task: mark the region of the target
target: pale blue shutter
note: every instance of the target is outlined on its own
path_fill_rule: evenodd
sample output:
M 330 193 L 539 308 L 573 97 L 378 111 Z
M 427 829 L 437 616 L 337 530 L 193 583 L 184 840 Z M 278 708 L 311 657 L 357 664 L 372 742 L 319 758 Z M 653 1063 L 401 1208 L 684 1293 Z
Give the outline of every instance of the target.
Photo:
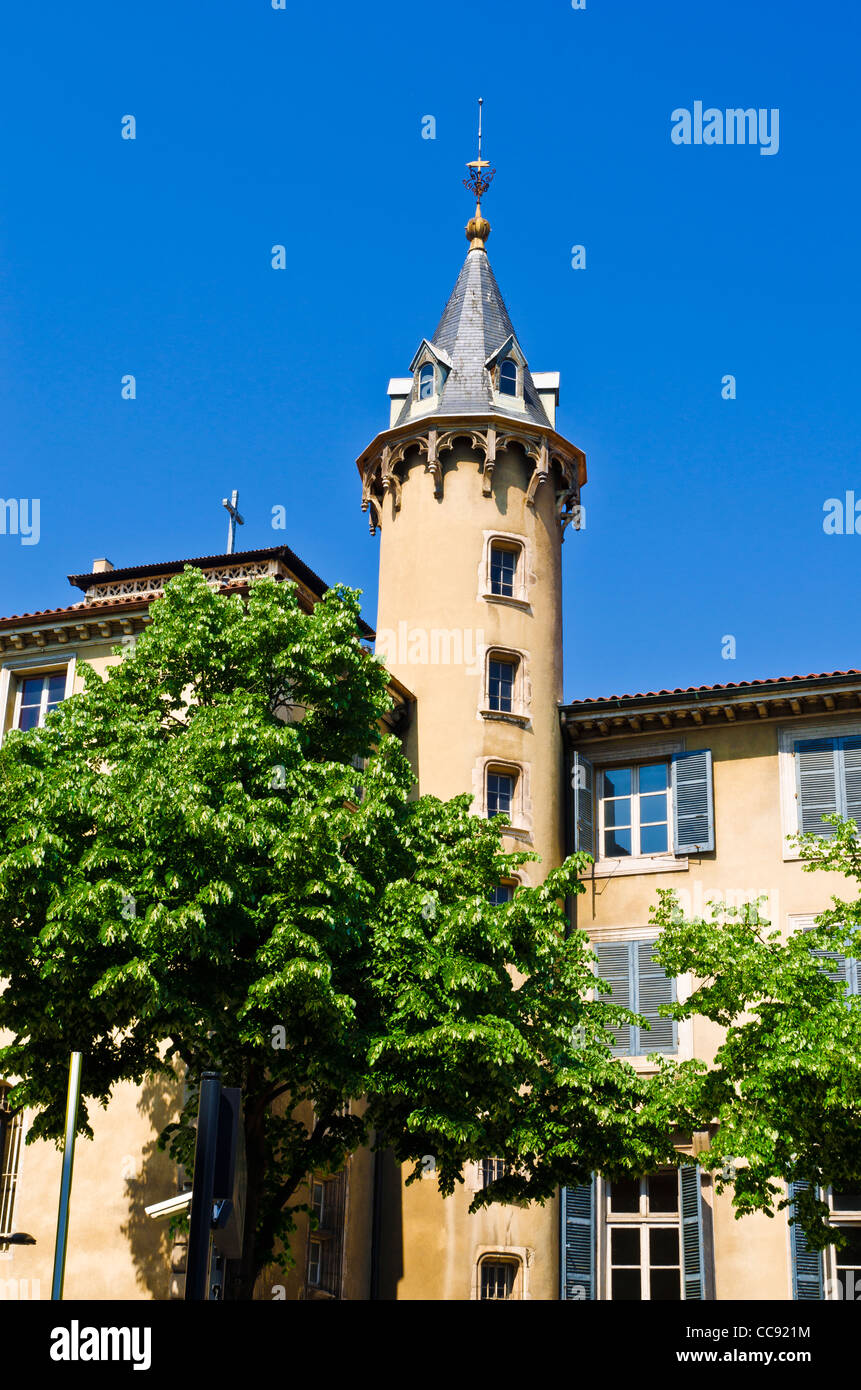
M 842 983 L 846 985 L 850 993 L 855 991 L 850 988 L 850 965 L 855 965 L 839 952 L 822 949 L 816 949 L 811 953 L 816 957 L 827 962 L 830 968 L 826 968 L 825 972 L 830 980 L 836 983 Z
M 861 738 L 846 738 L 841 741 L 842 748 L 844 805 L 843 812 L 847 819 L 853 819 L 861 829 Z
M 562 1300 L 595 1300 L 596 1208 L 594 1177 L 589 1184 L 561 1189 L 561 1296 Z
M 574 848 L 595 856 L 594 809 L 594 772 L 592 764 L 581 754 L 575 753 L 573 758 L 572 783 L 574 794 Z
M 683 1296 L 685 1300 L 705 1300 L 704 1278 L 704 1264 L 700 1170 L 697 1165 L 686 1165 L 680 1168 L 679 1173 L 683 1276 Z
M 675 1052 L 677 1048 L 677 1025 L 675 1020 L 659 1016 L 658 1009 L 660 1005 L 672 1003 L 675 999 L 675 979 L 667 977 L 662 967 L 652 960 L 653 941 L 633 943 L 637 952 L 636 971 L 636 995 L 631 1006 L 633 1011 L 644 1016 L 652 1026 L 647 1030 L 638 1026 L 633 1029 L 632 1048 L 633 1055 L 646 1055 L 652 1052 Z
M 823 1263 L 821 1253 L 810 1249 L 806 1234 L 800 1225 L 797 1223 L 790 1226 L 790 1232 L 793 1290 L 793 1299 L 803 1301 L 820 1301 L 824 1299 L 823 1284 Z M 797 1192 L 810 1187 L 807 1181 L 799 1181 L 789 1184 L 789 1196 L 793 1203 L 789 1210 L 791 1217 L 795 1214 L 795 1197 Z
M 834 834 L 834 826 L 822 823 L 822 814 L 837 813 L 840 808 L 840 787 L 838 750 L 835 739 L 797 740 L 795 750 L 799 830 L 804 833 L 812 832 L 825 838 Z
M 623 942 L 601 942 L 592 944 L 598 958 L 597 974 L 612 987 L 611 1003 L 632 1009 L 636 986 L 634 976 L 631 943 Z M 628 1054 L 632 1049 L 632 1032 L 638 1031 L 628 1024 L 607 1028 L 613 1039 L 612 1053 L 617 1056 Z
M 690 854 L 714 850 L 714 824 L 712 754 L 709 749 L 673 754 L 671 774 L 674 822 L 674 850 L 676 854 Z

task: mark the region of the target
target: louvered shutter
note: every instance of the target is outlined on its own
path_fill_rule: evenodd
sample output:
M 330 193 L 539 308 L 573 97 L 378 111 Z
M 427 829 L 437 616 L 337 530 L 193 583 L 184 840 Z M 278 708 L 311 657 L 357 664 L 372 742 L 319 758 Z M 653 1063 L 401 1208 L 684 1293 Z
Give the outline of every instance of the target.
M 581 754 L 575 753 L 573 762 L 572 783 L 574 794 L 574 817 L 575 849 L 585 852 L 595 857 L 594 806 L 594 766 Z
M 823 814 L 838 812 L 840 800 L 838 768 L 838 750 L 834 739 L 799 740 L 795 744 L 797 795 L 799 807 L 798 822 L 800 831 L 804 833 L 811 832 L 823 837 L 830 837 L 834 832 L 834 827 L 823 823 L 821 819 Z
M 822 949 L 816 949 L 811 953 L 816 957 L 827 962 L 830 968 L 826 968 L 825 972 L 830 980 L 834 982 L 849 985 L 849 967 L 851 963 L 845 956 L 838 952 Z
M 861 829 L 861 738 L 846 738 L 841 741 L 842 745 L 843 779 L 845 798 L 844 813 L 847 819 L 853 819 Z
M 635 1055 L 646 1055 L 652 1052 L 675 1052 L 677 1045 L 677 1026 L 675 1020 L 658 1015 L 659 1005 L 675 1002 L 675 979 L 667 977 L 662 967 L 652 960 L 653 940 L 635 943 L 637 954 L 637 994 L 632 1009 L 647 1019 L 651 1025 L 650 1031 L 639 1027 L 633 1028 L 632 1049 Z
M 595 1300 L 596 1205 L 595 1200 L 595 1182 L 594 1177 L 588 1185 L 561 1188 L 562 1258 L 561 1299 L 566 1300 Z
M 597 974 L 612 987 L 611 1003 L 632 1009 L 635 990 L 631 943 L 601 942 L 593 946 L 598 958 Z M 613 1038 L 612 1055 L 621 1056 L 631 1052 L 632 1033 L 639 1031 L 628 1024 L 608 1028 Z
M 828 963 L 824 971 L 830 980 L 836 983 L 845 983 L 849 995 L 858 994 L 861 990 L 861 962 L 855 959 L 847 957 L 840 952 L 823 949 L 813 949 L 812 954 L 817 958 Z M 810 931 L 812 927 L 802 927 L 802 931 Z
M 821 1253 L 810 1249 L 806 1234 L 798 1223 L 790 1225 L 790 1234 L 793 1288 L 793 1299 L 804 1301 L 820 1301 L 824 1299 L 823 1284 L 823 1263 Z M 795 1214 L 794 1202 L 797 1193 L 810 1187 L 806 1180 L 789 1184 L 789 1196 L 793 1203 L 789 1210 L 790 1216 Z
M 673 755 L 671 775 L 674 821 L 674 850 L 676 854 L 714 851 L 714 825 L 712 759 L 711 751 L 706 749 Z
M 685 1300 L 705 1300 L 701 1188 L 699 1167 L 695 1165 L 685 1165 L 679 1169 L 679 1194 L 681 1218 L 683 1272 L 683 1295 Z

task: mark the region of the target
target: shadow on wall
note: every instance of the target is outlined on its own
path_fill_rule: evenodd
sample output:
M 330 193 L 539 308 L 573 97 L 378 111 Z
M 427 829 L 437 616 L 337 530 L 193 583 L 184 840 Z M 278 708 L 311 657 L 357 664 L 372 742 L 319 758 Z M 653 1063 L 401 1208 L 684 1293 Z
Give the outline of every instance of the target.
M 142 1149 L 139 1173 L 125 1177 L 129 1217 L 120 1229 L 128 1241 L 138 1284 L 155 1300 L 167 1300 L 170 1296 L 172 1241 L 169 1236 L 169 1222 L 152 1220 L 145 1212 L 145 1206 L 172 1196 L 177 1192 L 177 1167 L 168 1155 L 157 1149 L 157 1138 L 167 1124 L 178 1118 L 183 1098 L 183 1083 L 177 1078 L 147 1074 L 137 1104 L 137 1111 L 150 1121 L 151 1137 Z

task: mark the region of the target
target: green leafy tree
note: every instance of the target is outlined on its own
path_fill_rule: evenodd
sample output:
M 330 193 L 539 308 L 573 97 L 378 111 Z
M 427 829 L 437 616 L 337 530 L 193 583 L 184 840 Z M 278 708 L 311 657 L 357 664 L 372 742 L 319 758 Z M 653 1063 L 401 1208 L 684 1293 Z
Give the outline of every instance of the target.
M 586 1181 L 591 1171 L 644 1172 L 675 1159 L 666 1113 L 645 1104 L 646 1088 L 629 1064 L 610 1056 L 606 1024 L 632 1018 L 624 1009 L 593 997 L 593 958 L 584 933 L 568 931 L 561 900 L 579 890 L 579 855 L 505 905 L 491 905 L 489 892 L 529 856 L 501 853 L 500 823 L 470 816 L 468 799 L 413 798 L 413 775 L 394 737 L 380 737 L 380 721 L 390 706 L 386 673 L 359 640 L 357 594 L 334 588 L 307 614 L 291 588 L 266 579 L 253 584 L 246 599 L 218 595 L 191 566 L 168 585 L 137 645 L 103 677 L 85 669 L 85 690 L 64 703 L 38 732 L 9 735 L 0 753 L 0 973 L 8 981 L 0 999 L 0 1024 L 13 1038 L 0 1052 L 0 1071 L 20 1078 L 12 1100 L 37 1112 L 28 1140 L 61 1137 L 69 1051 L 82 1049 L 84 1088 L 77 1128 L 90 1136 L 90 1105 L 107 1105 L 114 1085 L 182 1067 L 190 1088 L 188 1105 L 162 1137 L 174 1157 L 191 1167 L 199 1075 L 208 1068 L 242 1090 L 247 1188 L 246 1231 L 236 1296 L 249 1298 L 264 1266 L 286 1261 L 303 1184 L 311 1170 L 335 1172 L 358 1144 L 376 1140 L 419 1173 L 423 1155 L 434 1154 L 441 1192 L 451 1194 L 468 1159 L 502 1157 L 506 1174 L 473 1201 L 547 1199 L 561 1182 Z
M 835 956 L 861 957 L 861 901 L 832 899 L 832 906 L 817 917 L 814 929 L 783 938 L 761 914 L 761 900 L 736 908 L 713 904 L 708 918 L 684 919 L 674 893 L 663 889 L 651 920 L 661 930 L 654 955 L 669 975 L 692 974 L 699 983 L 684 1002 L 662 1009 L 678 1019 L 707 1018 L 725 1030 L 711 1067 L 699 1060 L 664 1064 L 653 1085 L 652 1104 L 661 1105 L 685 1130 L 711 1130 L 710 1144 L 698 1161 L 715 1172 L 719 1192 L 730 1186 L 737 1217 L 758 1210 L 768 1215 L 789 1205 L 784 1183 L 805 1182 L 797 1198 L 797 1217 L 815 1250 L 843 1240 L 829 1222 L 823 1190 L 861 1191 L 861 997 L 846 992 L 835 971 Z M 827 817 L 836 826 L 832 837 L 798 836 L 805 870 L 832 869 L 858 881 L 861 869 L 855 823 Z

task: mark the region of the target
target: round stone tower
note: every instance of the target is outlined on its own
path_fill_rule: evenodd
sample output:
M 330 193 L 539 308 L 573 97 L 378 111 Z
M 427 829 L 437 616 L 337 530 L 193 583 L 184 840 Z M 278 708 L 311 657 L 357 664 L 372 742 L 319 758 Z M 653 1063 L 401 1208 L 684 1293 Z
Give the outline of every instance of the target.
M 555 430 L 559 374 L 530 372 L 485 252 L 490 229 L 479 203 L 489 183 L 480 154 L 469 182 L 477 197 L 476 213 L 467 226 L 469 250 L 436 332 L 420 342 L 407 375 L 390 381 L 390 424 L 359 457 L 363 509 L 369 512 L 371 533 L 381 533 L 377 649 L 387 668 L 418 700 L 406 747 L 416 771 L 420 792 L 444 798 L 471 791 L 477 815 L 508 814 L 505 848 L 535 850 L 542 862 L 524 865 L 520 881 L 537 884 L 564 857 L 565 793 L 558 703 L 562 698 L 561 545 L 568 522 L 580 523 L 580 488 L 586 480 L 585 455 Z M 529 1208 L 498 1206 L 470 1216 L 466 1208 L 484 1176 L 478 1164 L 465 1189 L 443 1203 L 432 1180 L 404 1188 L 393 1172 L 382 1185 L 380 1297 L 455 1299 L 481 1296 L 482 1265 L 498 1252 L 507 1271 L 517 1268 L 514 1296 L 558 1298 L 558 1217 L 553 1205 Z M 517 889 L 500 884 L 502 896 Z

